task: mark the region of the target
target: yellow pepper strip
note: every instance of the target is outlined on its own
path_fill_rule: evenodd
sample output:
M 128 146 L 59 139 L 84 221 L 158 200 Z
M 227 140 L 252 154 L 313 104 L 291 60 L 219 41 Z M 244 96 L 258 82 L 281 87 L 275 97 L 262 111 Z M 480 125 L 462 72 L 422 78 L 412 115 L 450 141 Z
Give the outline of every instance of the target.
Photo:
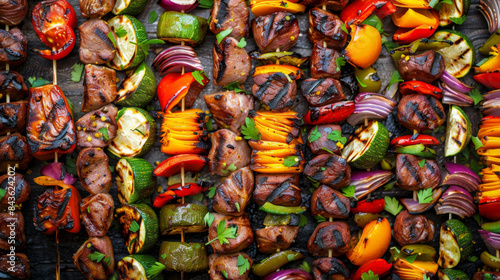
M 480 139 L 486 136 L 496 137 L 500 137 L 500 128 L 493 129 L 489 128 L 490 129 L 481 128 L 478 132 L 477 138 L 478 136 Z
M 497 180 L 497 182 L 485 183 L 483 183 L 478 186 L 478 190 L 481 191 L 487 191 L 500 190 L 500 185 Z M 498 181 L 498 176 L 497 179 Z
M 394 273 L 398 275 L 402 280 L 412 280 L 423 279 L 423 275 L 426 274 L 427 276 L 432 275 L 436 275 L 439 267 L 437 263 L 433 262 L 423 261 L 415 261 L 411 263 L 404 259 L 398 258 L 394 264 Z
M 180 141 L 197 142 L 205 139 L 206 138 L 202 135 L 186 134 L 180 134 L 168 133 L 163 137 L 165 142 L 168 141 Z
M 195 108 L 191 108 L 193 109 L 188 109 L 184 111 L 179 111 L 162 113 L 163 117 L 173 117 L 190 116 L 195 116 L 198 114 L 204 113 L 203 110 Z
M 293 13 L 303 13 L 307 7 L 301 4 L 293 3 L 297 0 L 292 1 L 284 0 L 252 0 L 250 3 L 250 7 L 252 12 L 256 17 L 282 11 Z
M 293 111 L 289 110 L 290 111 L 280 112 L 275 112 L 261 111 L 257 111 L 256 114 L 258 116 L 262 116 L 274 119 L 279 118 L 277 119 L 284 118 L 290 118 L 296 120 L 300 119 L 299 118 L 299 114 Z
M 251 163 L 250 165 L 250 169 L 256 172 L 269 174 L 272 173 L 277 173 L 294 174 L 301 173 L 303 172 L 304 164 L 301 163 L 298 167 L 288 167 L 282 164 L 266 164 L 254 163 L 256 164 Z
M 247 142 L 253 150 L 265 150 L 286 149 L 293 149 L 297 148 L 297 144 L 289 144 L 278 142 L 269 141 L 265 141 L 259 140 L 260 141 L 251 140 Z
M 361 25 L 350 25 L 351 33 L 350 31 L 351 40 L 346 48 L 342 53 L 342 54 L 349 63 L 359 69 L 365 69 L 375 63 L 381 53 L 382 43 L 380 32 L 371 25 Z
M 494 190 L 490 191 L 478 192 L 477 195 L 479 198 L 480 199 L 484 197 L 495 198 L 500 197 L 500 190 Z
M 500 148 L 500 137 L 490 136 L 485 136 L 479 139 L 482 141 L 483 147 L 481 147 L 487 149 L 496 148 Z
M 425 0 L 392 0 L 393 4 L 398 7 L 411 8 L 431 9 L 432 7 L 429 6 L 429 1 Z
M 408 9 L 404 8 L 400 8 L 394 13 L 391 16 L 395 25 L 399 27 L 406 28 L 415 28 L 421 25 L 434 26 L 439 25 L 439 15 L 435 14 L 430 10 L 424 9 L 414 9 L 410 8 Z
M 256 157 L 252 157 L 251 162 L 251 164 L 283 164 L 285 159 L 284 157 L 278 157 L 263 155 Z
M 480 66 L 479 67 L 475 67 L 474 69 L 476 73 L 480 73 L 491 72 L 500 70 L 500 58 L 498 49 L 500 45 L 496 45 L 498 46 L 492 46 L 491 49 L 492 50 L 490 53 L 492 56 L 485 62 Z
M 252 158 L 262 156 L 273 156 L 277 157 L 294 156 L 292 155 L 300 156 L 301 154 L 301 150 L 297 149 L 276 149 L 274 150 L 253 150 L 252 153 Z
M 291 130 L 297 130 L 297 128 L 290 126 L 278 123 L 278 122 L 273 121 L 255 117 L 254 119 L 255 123 L 257 123 L 263 126 L 267 127 L 281 131 L 289 133 L 293 131 Z
M 355 265 L 359 266 L 373 259 L 381 258 L 388 249 L 391 238 L 391 227 L 386 217 L 382 217 L 368 223 L 364 228 L 358 243 L 346 253 L 347 258 Z
M 500 188 L 500 180 L 499 176 L 494 173 L 488 174 L 483 173 L 482 176 L 482 180 L 483 184 L 482 185 L 490 186 L 490 184 L 495 184 L 495 186 L 491 186 Z
M 275 73 L 280 72 L 287 75 L 294 75 L 297 79 L 303 76 L 303 71 L 299 68 L 295 66 L 289 65 L 284 65 L 270 64 L 268 65 L 264 65 L 256 67 L 253 75 L 254 77 L 261 74 Z
M 177 141 L 173 141 L 163 142 L 163 139 L 162 142 L 161 151 L 166 154 L 172 155 L 181 154 L 199 154 L 203 153 L 207 151 L 206 149 L 200 148 L 197 147 L 199 143 L 199 142 Z
M 291 144 L 303 144 L 303 141 L 301 137 L 298 138 L 294 138 L 291 134 L 288 133 L 275 130 L 269 128 L 261 125 L 257 123 L 255 123 L 257 129 L 258 129 L 262 136 L 262 140 L 266 141 L 270 141 L 286 143 Z
M 486 159 L 486 163 L 487 165 L 496 164 L 500 164 L 500 158 L 498 157 L 487 156 Z

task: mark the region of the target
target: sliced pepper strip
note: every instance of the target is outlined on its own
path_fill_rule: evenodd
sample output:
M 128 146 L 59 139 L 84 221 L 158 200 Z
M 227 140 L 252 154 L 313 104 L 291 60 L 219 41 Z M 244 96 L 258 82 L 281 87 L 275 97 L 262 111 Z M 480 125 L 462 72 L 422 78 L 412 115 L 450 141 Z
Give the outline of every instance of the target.
M 410 28 L 398 28 L 393 36 L 393 41 L 399 44 L 408 44 L 413 42 L 416 40 L 430 37 L 436 31 L 439 26 L 439 13 L 434 10 L 430 11 L 436 20 L 434 25 L 423 24 L 412 29 Z
M 423 94 L 430 95 L 438 99 L 441 99 L 443 95 L 443 91 L 439 88 L 427 83 L 420 81 L 408 81 L 401 84 L 400 84 L 399 88 L 400 92 L 403 95 L 414 94 Z
M 381 212 L 384 210 L 385 202 L 384 198 L 380 198 L 382 199 L 373 199 L 369 201 L 367 199 L 363 200 L 357 202 L 356 207 L 351 208 L 351 212 L 354 214 L 359 213 L 371 213 L 376 214 Z
M 376 14 L 381 19 L 395 12 L 396 8 L 393 3 L 388 0 L 355 0 L 346 6 L 342 11 L 340 15 L 341 20 L 347 25 L 360 24 L 367 18 L 372 14 Z
M 423 25 L 434 26 L 439 25 L 439 17 L 434 16 L 437 15 L 431 10 L 416 9 L 408 8 L 410 9 L 402 8 L 404 9 L 399 9 L 391 15 L 393 21 L 396 26 L 404 28 L 414 28 Z
M 500 70 L 496 70 L 495 72 L 488 72 L 475 75 L 473 77 L 476 81 L 480 83 L 486 87 L 493 89 L 500 89 Z
M 264 65 L 256 67 L 253 76 L 254 77 L 261 74 L 275 73 L 280 72 L 284 74 L 289 75 L 291 79 L 300 79 L 304 75 L 303 71 L 299 68 L 295 66 L 289 65 L 282 65 L 271 64 L 267 65 Z
M 397 137 L 392 140 L 391 139 L 390 145 L 393 146 L 407 146 L 411 145 L 422 144 L 425 146 L 439 145 L 439 143 L 438 139 L 432 136 L 428 135 L 421 134 L 417 134 L 415 135 L 406 135 Z
M 267 213 L 274 214 L 282 215 L 289 214 L 298 214 L 303 213 L 306 209 L 305 207 L 297 206 L 282 206 L 273 204 L 270 202 L 266 202 L 261 206 L 258 209 Z
M 355 107 L 355 103 L 351 101 L 344 101 L 327 105 L 320 107 L 311 107 L 310 109 L 304 117 L 305 124 L 310 125 L 314 125 L 334 123 L 338 123 L 348 118 L 354 111 Z
M 295 13 L 303 13 L 307 7 L 298 3 L 293 3 L 297 1 L 279 0 L 252 0 L 250 3 L 250 7 L 252 12 L 256 17 L 282 11 L 286 12 Z
M 203 80 L 201 84 L 196 80 L 191 72 L 183 74 L 175 72 L 176 73 L 169 73 L 163 77 L 158 85 L 157 90 L 158 97 L 162 111 L 166 112 L 170 112 L 186 95 L 189 91 L 194 89 L 195 82 L 197 90 L 201 90 L 208 84 L 208 80 L 204 74 L 202 74 Z
M 429 2 L 431 1 L 423 0 L 392 0 L 395 6 L 399 7 L 410 8 L 415 8 L 430 9 L 433 8 L 429 6 Z
M 369 273 L 367 272 L 371 271 L 376 275 L 378 275 L 380 279 L 381 278 L 389 273 L 390 269 L 392 268 L 392 264 L 383 259 L 376 259 L 369 261 L 359 267 L 354 274 L 350 278 L 350 280 L 361 280 L 364 273 Z
M 498 47 L 499 49 L 500 45 L 496 45 L 498 46 L 493 46 L 492 45 L 490 54 L 492 55 L 489 59 L 480 66 L 479 67 L 475 67 L 474 69 L 476 73 L 480 73 L 491 72 L 500 70 L 500 57 Z
M 164 177 L 169 177 L 177 174 L 181 172 L 181 168 L 184 167 L 185 172 L 195 172 L 199 171 L 207 164 L 208 160 L 206 157 L 200 155 L 188 154 L 182 154 L 173 156 L 165 160 L 157 166 L 153 172 L 155 176 Z
M 488 219 L 496 221 L 500 220 L 500 197 L 493 198 L 487 197 L 481 197 L 479 202 L 478 204 L 479 214 L 484 217 Z
M 175 184 L 168 187 L 166 191 L 160 194 L 154 199 L 153 206 L 157 208 L 160 208 L 165 205 L 169 202 L 177 198 L 194 195 L 201 193 L 207 190 L 208 188 L 202 186 L 202 185 L 190 183 L 183 186 L 180 184 Z

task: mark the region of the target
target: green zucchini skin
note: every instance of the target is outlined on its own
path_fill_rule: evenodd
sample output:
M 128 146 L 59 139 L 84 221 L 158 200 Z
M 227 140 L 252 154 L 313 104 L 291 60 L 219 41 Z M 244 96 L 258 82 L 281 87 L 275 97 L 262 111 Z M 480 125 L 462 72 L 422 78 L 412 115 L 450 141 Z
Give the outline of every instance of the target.
M 173 235 L 180 234 L 182 229 L 186 233 L 203 232 L 208 230 L 208 227 L 205 225 L 204 218 L 208 212 L 208 208 L 206 206 L 197 204 L 186 203 L 184 204 L 168 204 L 162 207 L 160 211 L 160 231 L 162 235 Z
M 167 271 L 182 271 L 190 273 L 208 270 L 209 265 L 208 260 L 206 246 L 204 243 L 194 243 L 176 242 L 164 241 L 161 245 L 159 255 L 159 261 L 165 265 Z
M 158 238 L 158 218 L 154 210 L 148 204 L 127 204 L 117 209 L 115 216 L 117 218 L 122 234 L 126 240 L 126 245 L 127 249 L 130 254 L 143 253 L 149 250 L 155 245 Z M 134 219 L 140 228 L 134 232 L 131 229 Z M 145 232 L 142 236 L 141 232 Z
M 133 254 L 125 257 L 117 263 L 117 279 L 127 279 L 134 280 L 138 279 L 155 280 L 163 280 L 164 278 L 163 272 L 151 277 L 147 277 L 147 273 L 148 269 L 152 267 L 157 261 L 152 255 Z M 134 263 L 137 262 L 143 267 L 139 270 L 135 269 Z
M 118 198 L 121 203 L 136 203 L 144 199 L 149 199 L 152 195 L 157 185 L 156 177 L 153 176 L 154 167 L 147 160 L 140 158 L 121 158 L 116 167 L 118 194 Z M 126 170 L 129 166 L 131 170 Z

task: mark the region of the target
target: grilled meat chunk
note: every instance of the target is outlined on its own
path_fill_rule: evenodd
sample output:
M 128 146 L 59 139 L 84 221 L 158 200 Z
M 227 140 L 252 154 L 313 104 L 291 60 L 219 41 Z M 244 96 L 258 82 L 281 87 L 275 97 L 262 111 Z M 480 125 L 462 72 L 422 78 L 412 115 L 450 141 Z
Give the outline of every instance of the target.
M 287 206 L 298 206 L 301 202 L 301 192 L 299 186 L 299 178 L 298 174 L 259 174 L 256 178 L 256 187 L 253 196 L 255 201 L 259 206 L 266 202 L 270 202 L 276 205 Z
M 338 155 L 330 154 L 322 154 L 317 156 L 311 160 L 307 162 L 303 174 L 314 180 L 338 190 L 348 185 L 350 181 L 351 173 L 351 169 L 346 160 Z
M 256 44 L 262 53 L 272 52 L 279 48 L 282 51 L 286 51 L 292 48 L 297 42 L 300 31 L 298 21 L 294 14 L 287 12 L 275 12 L 268 15 L 259 16 L 252 21 L 252 30 Z
M 210 16 L 209 29 L 215 34 L 217 34 L 224 30 L 232 29 L 231 33 L 227 36 L 234 38 L 239 41 L 243 37 L 249 36 L 249 12 L 247 4 L 244 0 L 216 0 L 213 5 Z
M 24 99 L 27 97 L 29 92 L 23 77 L 18 73 L 14 71 L 9 70 L 0 71 L 0 99 L 2 99 L 8 95 L 10 96 L 10 101 L 16 101 Z
M 21 23 L 25 17 L 28 11 L 28 4 L 27 0 L 0 0 L 0 24 L 5 25 L 13 26 L 17 25 Z
M 212 146 L 208 156 L 210 160 L 209 164 L 209 170 L 212 174 L 216 174 L 221 176 L 226 175 L 231 171 L 248 166 L 250 163 L 251 153 L 251 149 L 245 141 L 238 141 L 234 138 L 239 136 L 231 131 L 226 129 L 222 129 L 212 133 L 211 140 Z
M 302 93 L 308 102 L 310 106 L 316 107 L 321 106 L 340 101 L 345 99 L 340 81 L 335 79 L 330 78 L 326 78 L 318 79 L 310 78 L 305 80 L 301 84 L 301 89 Z
M 420 189 L 435 188 L 440 184 L 441 178 L 440 168 L 435 160 L 425 159 L 424 167 L 420 167 L 421 158 L 410 154 L 398 154 L 396 161 L 396 172 L 397 180 L 396 185 L 400 188 L 410 191 L 415 191 Z
M 322 185 L 314 191 L 311 200 L 311 214 L 314 216 L 320 215 L 323 217 L 327 218 L 344 219 L 348 218 L 350 210 L 350 200 L 339 192 L 325 185 Z
M 316 79 L 325 78 L 331 78 L 340 79 L 341 71 L 337 71 L 337 60 L 340 56 L 339 52 L 333 49 L 327 47 L 323 47 L 322 42 L 315 42 L 312 51 L 310 58 L 311 77 Z
M 10 64 L 11 65 L 19 65 L 25 62 L 27 55 L 27 41 L 25 37 L 22 33 L 19 28 L 15 27 L 8 31 L 0 29 L 0 65 Z
M 446 116 L 442 104 L 435 98 L 429 95 L 415 94 L 411 94 L 403 97 L 399 103 L 397 116 L 400 123 L 405 127 L 411 130 L 415 130 L 419 132 L 426 130 L 432 130 L 440 126 L 445 122 Z
M 250 57 L 244 48 L 238 47 L 238 41 L 231 37 L 227 37 L 222 40 L 220 44 L 214 43 L 213 50 L 213 75 L 215 84 L 221 86 L 225 86 L 235 82 L 242 84 L 245 82 L 251 70 L 251 62 Z
M 399 213 L 396 218 L 394 224 L 394 237 L 400 246 L 418 243 L 427 243 L 432 241 L 435 233 L 435 227 L 433 221 L 429 219 L 423 215 L 413 215 L 409 214 L 407 210 L 404 210 Z
M 472 280 L 486 280 L 491 279 L 495 280 L 500 279 L 500 272 L 490 271 L 480 271 L 473 274 Z M 485 276 L 485 274 L 487 274 L 490 276 Z
M 104 148 L 115 138 L 117 130 L 117 124 L 116 119 L 118 108 L 111 104 L 105 106 L 86 114 L 76 122 L 77 134 L 77 146 L 79 149 L 93 147 L 99 147 Z M 104 128 L 107 132 L 107 136 L 102 133 Z
M 246 253 L 242 252 L 237 253 L 221 255 L 217 254 L 213 254 L 209 256 L 210 278 L 212 280 L 223 280 L 227 279 L 240 280 L 245 280 L 249 278 L 250 269 L 246 269 L 248 270 L 242 274 L 240 274 L 238 266 L 238 259 L 240 255 L 244 258 L 248 260 L 249 266 L 252 267 L 253 261 Z
M 80 11 L 82 16 L 86 18 L 99 17 L 99 18 L 105 15 L 110 12 L 113 8 L 115 4 L 115 0 L 79 0 Z M 107 37 L 107 35 L 109 33 L 105 33 Z
M 406 81 L 415 79 L 421 81 L 428 83 L 431 83 L 438 79 L 441 76 L 445 69 L 444 60 L 441 54 L 433 50 L 429 50 L 420 54 L 412 55 L 408 55 L 408 57 L 400 58 L 398 62 L 398 70 L 402 78 Z
M 89 236 L 105 236 L 112 223 L 113 219 L 114 203 L 113 199 L 111 195 L 107 193 L 100 193 L 84 198 L 80 203 L 80 216 L 82 221 Z
M 349 248 L 348 243 L 350 239 L 350 233 L 349 226 L 344 222 L 336 221 L 334 222 L 323 222 L 318 225 L 311 236 L 308 242 L 307 246 L 310 253 L 314 256 L 324 256 L 328 255 L 328 250 L 333 250 L 333 256 L 339 256 L 347 252 Z
M 111 277 L 114 272 L 115 263 L 112 243 L 108 236 L 104 236 L 102 237 L 91 237 L 86 241 L 84 243 L 73 256 L 74 264 L 87 280 L 105 280 Z M 101 261 L 97 261 L 90 256 L 95 256 L 95 252 L 105 255 L 104 256 Z
M 21 133 L 25 130 L 27 114 L 28 109 L 28 105 L 27 101 L 17 101 L 19 102 L 5 103 L 0 104 L 0 135 L 4 134 L 8 132 L 12 132 L 16 131 Z
M 32 156 L 30 152 L 30 148 L 26 139 L 26 138 L 17 132 L 6 136 L 0 136 L 0 173 L 4 173 L 8 171 L 8 165 L 12 166 L 16 166 L 16 169 L 26 169 L 32 158 Z
M 116 99 L 117 95 L 116 78 L 116 70 L 107 67 L 88 64 L 85 66 L 84 83 L 84 92 L 81 112 L 87 112 L 96 109 L 112 102 Z
M 245 120 L 248 115 L 249 111 L 254 109 L 254 100 L 252 96 L 244 94 L 238 94 L 233 91 L 227 91 L 219 93 L 204 95 L 205 102 L 213 117 L 218 126 L 222 128 L 226 128 L 239 135 L 241 135 L 240 128 L 245 122 Z
M 10 212 L 0 212 L 0 251 L 8 252 L 12 251 L 11 246 L 15 247 L 16 250 L 20 250 L 24 248 L 26 244 L 26 237 L 24 231 L 24 217 L 21 211 L 16 211 Z M 9 237 L 13 237 L 15 239 L 10 239 Z
M 0 189 L 5 190 L 5 194 L 0 200 L 0 211 L 4 211 L 8 209 L 12 202 L 20 208 L 22 204 L 27 201 L 31 192 L 30 186 L 28 182 L 22 174 L 16 173 L 15 172 L 14 176 L 9 176 L 9 174 L 5 174 L 0 177 Z M 9 179 L 9 177 L 12 178 L 14 179 Z
M 214 220 L 210 226 L 209 231 L 208 240 L 210 241 L 217 238 L 217 227 L 223 219 L 226 223 L 226 228 L 236 228 L 236 238 L 229 238 L 228 240 L 229 244 L 222 244 L 217 240 L 210 243 L 215 253 L 221 253 L 225 254 L 230 253 L 235 253 L 241 251 L 249 246 L 254 240 L 254 234 L 252 230 L 250 222 L 246 214 L 242 216 L 235 217 L 231 216 L 227 216 L 216 213 L 214 213 Z
M 276 252 L 279 249 L 283 250 L 288 249 L 296 237 L 298 233 L 299 227 L 293 226 L 271 226 L 260 229 L 255 232 L 257 245 L 259 252 L 269 254 Z
M 342 261 L 335 258 L 319 258 L 312 263 L 312 272 L 315 280 L 331 279 L 334 280 L 345 280 L 349 279 L 350 274 L 348 269 L 345 266 Z
M 318 8 L 314 8 L 309 11 L 309 20 L 308 37 L 311 42 L 326 42 L 328 48 L 332 48 L 338 50 L 342 50 L 347 40 L 348 34 L 343 31 L 341 27 L 343 23 L 338 16 L 325 10 Z
M 254 77 L 254 84 L 252 88 L 252 92 L 253 96 L 268 106 L 272 111 L 284 111 L 289 109 L 293 104 L 296 94 L 297 87 L 294 81 L 290 82 L 284 74 L 280 72 L 261 74 Z M 289 75 L 292 80 L 296 78 Z
M 5 279 L 13 279 L 24 280 L 30 279 L 30 275 L 29 262 L 28 257 L 23 253 L 15 253 L 15 255 L 13 256 L 4 255 L 0 255 L 0 275 Z M 14 269 L 11 264 L 13 260 L 14 264 Z
M 339 131 L 341 136 L 342 131 L 341 126 L 333 124 L 326 124 L 324 125 L 319 125 L 314 128 L 309 132 L 307 139 L 307 146 L 311 149 L 312 153 L 317 155 L 322 154 L 330 154 L 330 152 L 334 153 L 341 156 L 341 151 L 339 146 L 336 144 L 339 142 L 328 139 L 328 135 L 334 131 Z M 313 141 L 310 140 L 313 134 L 316 134 L 316 127 L 317 127 L 317 131 L 320 135 L 320 137 Z
M 242 216 L 245 212 L 245 208 L 248 204 L 253 190 L 254 182 L 254 176 L 252 171 L 247 166 L 231 173 L 227 178 L 226 177 L 217 188 L 213 200 L 213 209 L 217 212 L 221 214 L 233 216 Z
M 86 21 L 86 22 L 79 26 L 80 36 L 80 45 L 79 56 L 81 61 L 85 64 L 103 64 L 112 60 L 115 55 L 115 48 L 108 36 L 110 29 L 106 22 L 100 19 L 95 18 Z M 103 1 L 105 5 L 110 2 L 114 2 L 114 0 L 80 0 L 80 6 L 82 6 L 82 2 L 87 2 L 83 5 L 97 5 Z M 113 5 L 109 8 L 112 9 Z M 82 15 L 84 12 L 82 9 Z
M 305 0 L 301 2 L 301 4 L 309 6 L 314 6 L 319 7 L 326 6 L 329 10 L 340 11 L 348 4 L 349 0 Z
M 77 160 L 76 166 L 78 176 L 80 179 L 81 183 L 85 190 L 92 194 L 103 193 L 108 193 L 112 183 L 112 175 L 109 166 L 109 159 L 103 149 L 99 148 L 85 148 L 80 151 Z

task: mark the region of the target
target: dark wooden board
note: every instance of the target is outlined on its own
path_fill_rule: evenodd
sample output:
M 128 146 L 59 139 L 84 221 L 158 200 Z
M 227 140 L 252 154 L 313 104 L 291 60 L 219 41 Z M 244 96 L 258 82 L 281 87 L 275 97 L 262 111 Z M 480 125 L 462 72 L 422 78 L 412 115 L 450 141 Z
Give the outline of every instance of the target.
M 54 236 L 47 236 L 40 233 L 35 230 L 31 221 L 33 216 L 32 209 L 34 199 L 43 192 L 44 188 L 37 185 L 33 182 L 33 178 L 40 175 L 39 171 L 42 166 L 42 162 L 34 160 L 30 165 L 30 171 L 26 174 L 30 181 L 32 189 L 31 201 L 23 206 L 26 223 L 27 246 L 25 250 L 30 260 L 32 279 L 55 279 L 56 246 Z M 70 78 L 71 67 L 78 61 L 78 39 L 77 45 L 70 55 L 57 63 L 59 85 L 66 95 L 76 106 L 76 120 L 84 114 L 79 111 L 82 100 L 83 87 L 82 82 L 76 83 L 72 82 Z M 61 233 L 60 239 L 61 245 L 61 279 L 83 279 L 82 275 L 77 271 L 72 260 L 72 256 L 88 237 L 84 229 L 78 234 Z M 471 40 L 477 49 L 489 36 L 484 19 L 477 9 L 478 0 L 473 0 L 467 21 L 463 25 L 455 28 L 465 33 Z M 52 62 L 30 53 L 26 63 L 12 69 L 21 73 L 26 78 L 33 76 L 52 80 Z M 195 49 L 210 80 L 212 76 L 212 61 L 211 52 L 215 36 L 209 32 L 203 45 Z M 387 85 L 394 70 L 393 62 L 384 47 L 383 51 L 375 66 L 383 82 L 383 88 Z M 309 55 L 311 51 L 311 44 L 307 38 L 307 14 L 298 15 L 301 32 L 297 45 L 292 49 L 304 55 Z M 148 24 L 149 12 L 154 10 L 160 15 L 163 11 L 153 0 L 149 0 L 147 7 L 138 17 L 146 28 L 150 39 L 156 38 L 156 23 Z M 29 16 L 19 26 L 27 38 L 29 49 L 36 48 L 45 48 L 36 35 L 32 27 Z M 108 234 L 112 238 L 116 261 L 127 255 L 123 239 L 113 226 Z M 308 239 L 317 224 L 311 218 L 309 224 L 305 227 L 300 229 L 299 234 L 293 246 L 304 249 Z M 158 141 L 151 151 L 145 155 L 146 159 L 153 163 L 165 159 L 166 155 L 160 153 L 160 146 Z M 255 228 L 261 227 L 263 214 L 258 212 L 254 203 L 247 209 Z M 194 106 L 206 110 L 205 104 L 201 95 L 214 93 L 222 89 L 210 83 L 201 94 Z M 310 198 L 309 184 L 303 180 L 302 188 L 304 205 L 308 206 Z M 471 274 L 480 266 L 480 262 L 472 263 L 462 263 L 460 268 Z M 166 47 L 162 45 L 153 45 L 147 60 L 148 66 L 152 63 L 155 53 Z M 257 262 L 265 257 L 261 254 L 257 254 L 255 243 L 246 250 Z M 308 108 L 304 99 L 299 97 L 297 101 L 295 110 L 302 113 Z M 161 237 L 151 254 L 157 257 L 160 242 L 164 240 L 178 240 L 180 236 L 168 237 Z M 78 26 L 86 20 L 80 16 L 78 0 L 69 0 L 78 15 Z M 187 241 L 195 241 L 206 240 L 206 234 L 186 235 Z M 467 108 L 467 112 L 471 117 L 474 123 L 478 123 L 479 118 L 477 109 Z M 446 217 L 438 217 L 431 210 L 427 215 L 439 225 Z M 209 10 L 196 9 L 191 13 L 208 18 Z M 394 27 L 389 17 L 384 22 L 386 31 L 393 31 Z M 477 253 L 485 248 L 476 231 Z M 255 45 L 253 39 L 248 38 L 247 51 L 255 50 Z M 207 274 L 187 275 L 193 279 L 209 279 Z M 179 274 L 165 272 L 166 279 L 179 279 Z M 204 172 L 202 178 L 215 182 L 219 179 Z M 466 221 L 472 230 L 477 231 L 477 225 L 471 218 Z M 404 192 L 393 191 L 384 193 L 398 196 L 409 194 Z M 116 199 L 116 186 L 114 184 L 110 193 L 114 196 L 116 205 L 120 205 Z M 78 182 L 76 185 L 84 198 L 88 195 Z M 248 91 L 253 84 L 250 77 L 244 85 Z M 34 6 L 38 1 L 29 1 L 30 9 L 29 15 Z M 158 101 L 154 100 L 154 110 L 159 110 Z M 437 233 L 432 245 L 438 245 Z M 165 180 L 161 177 L 158 184 L 166 184 Z M 466 81 L 472 85 L 472 80 L 469 76 Z M 312 257 L 307 252 L 308 260 L 312 261 Z M 350 262 L 342 257 L 347 266 Z M 388 218 L 392 221 L 393 217 L 387 213 Z M 104 19 L 109 19 L 113 15 L 107 15 Z M 475 61 L 481 60 L 479 55 Z M 474 129 L 475 134 L 477 130 L 477 124 Z M 66 161 L 64 156 L 60 161 Z M 157 76 L 157 82 L 161 77 Z M 76 157 L 76 152 L 72 156 Z

